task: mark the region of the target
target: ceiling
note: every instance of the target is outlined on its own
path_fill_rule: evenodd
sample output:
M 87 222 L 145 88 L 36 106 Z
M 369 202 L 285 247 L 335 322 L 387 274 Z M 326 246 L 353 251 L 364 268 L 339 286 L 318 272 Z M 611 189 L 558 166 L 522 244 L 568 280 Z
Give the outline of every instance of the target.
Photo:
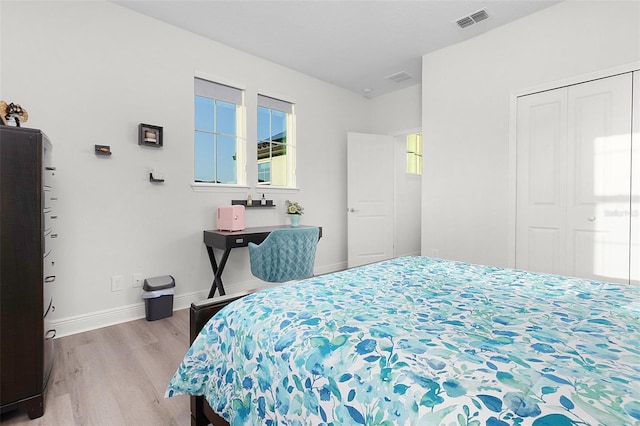
M 420 83 L 422 55 L 468 39 L 557 3 L 550 0 L 459 1 L 447 0 L 401 0 L 373 1 L 299 0 L 279 1 L 261 0 L 245 1 L 196 0 L 111 0 L 117 4 L 232 47 L 368 97 L 373 97 Z M 475 13 L 484 8 L 490 17 L 461 29 L 456 23 L 458 19 Z M 404 72 L 411 77 L 398 83 L 385 77 Z

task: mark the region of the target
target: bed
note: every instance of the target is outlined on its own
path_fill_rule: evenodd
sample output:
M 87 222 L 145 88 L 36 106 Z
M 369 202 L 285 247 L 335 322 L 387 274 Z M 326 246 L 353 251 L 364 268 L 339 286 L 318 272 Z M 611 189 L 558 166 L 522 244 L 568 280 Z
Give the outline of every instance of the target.
M 192 307 L 192 334 L 194 341 L 169 384 L 166 396 L 192 395 L 192 424 L 271 425 L 514 425 L 640 425 L 640 288 L 417 256 L 404 257 L 321 276 L 204 305 L 205 315 Z

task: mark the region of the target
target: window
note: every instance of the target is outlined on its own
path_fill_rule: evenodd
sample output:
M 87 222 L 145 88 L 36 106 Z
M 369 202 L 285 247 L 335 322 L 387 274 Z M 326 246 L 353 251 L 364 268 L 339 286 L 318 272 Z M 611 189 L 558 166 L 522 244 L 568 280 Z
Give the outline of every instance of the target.
M 407 135 L 407 168 L 406 166 L 407 173 L 422 175 L 422 135 L 418 133 L 413 134 Z
M 226 184 L 244 184 L 244 146 L 242 142 L 244 129 L 243 122 L 243 91 L 239 89 L 195 77 L 195 125 L 194 148 L 194 182 L 200 182 Z
M 258 128 L 257 153 L 258 175 L 258 185 L 267 185 L 289 187 L 295 187 L 295 165 L 294 104 L 258 94 L 258 112 L 257 116 Z

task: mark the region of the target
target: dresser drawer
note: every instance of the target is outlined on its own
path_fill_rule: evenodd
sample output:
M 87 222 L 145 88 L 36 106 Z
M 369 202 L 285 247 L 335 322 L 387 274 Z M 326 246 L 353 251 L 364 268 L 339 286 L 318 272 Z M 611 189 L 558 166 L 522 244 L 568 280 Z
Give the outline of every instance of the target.
M 50 252 L 45 254 L 43 258 L 43 269 L 44 277 L 55 275 L 55 258 L 54 251 L 50 251 Z
M 57 243 L 58 234 L 52 229 L 47 229 L 49 230 L 45 230 L 44 237 L 44 246 L 43 257 L 48 255 L 48 253 L 49 253 L 55 249 L 56 241 Z
M 51 208 L 46 208 L 43 213 L 44 219 L 44 228 L 45 232 L 51 230 L 52 226 L 52 216 L 53 214 Z
M 47 283 L 47 278 L 44 279 L 43 286 L 43 318 L 51 311 L 52 307 L 52 297 L 54 288 L 55 276 L 53 276 L 53 281 Z
M 53 178 L 55 175 L 55 167 L 47 166 L 46 165 L 43 175 L 43 185 L 48 187 L 52 187 L 53 185 Z
M 52 234 L 52 229 L 46 229 L 44 232 L 44 242 L 43 257 L 46 257 L 51 251 L 53 247 Z
M 54 339 L 56 335 L 56 330 L 51 327 L 51 314 L 55 309 L 51 299 L 50 308 L 43 318 L 44 341 L 43 350 L 43 364 L 44 368 L 43 373 L 43 387 L 46 387 L 52 368 L 54 356 Z
M 50 187 L 43 187 L 43 208 L 46 209 L 50 209 L 52 206 L 51 202 L 52 196 L 52 188 Z

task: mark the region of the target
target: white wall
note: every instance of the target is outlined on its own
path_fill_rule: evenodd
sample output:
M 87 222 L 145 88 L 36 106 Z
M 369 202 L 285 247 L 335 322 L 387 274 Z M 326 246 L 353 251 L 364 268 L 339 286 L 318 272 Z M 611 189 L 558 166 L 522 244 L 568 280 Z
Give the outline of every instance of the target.
M 381 134 L 385 134 L 420 128 L 422 119 L 421 110 L 422 91 L 421 85 L 417 84 L 412 86 L 382 95 L 371 99 L 371 128 L 370 133 Z
M 424 151 L 422 245 L 422 255 L 438 254 L 442 257 L 499 266 L 508 266 L 509 164 L 509 106 L 511 92 L 583 74 L 634 62 L 640 59 L 640 2 L 616 2 L 569 1 L 561 3 L 462 43 L 423 56 L 422 111 Z
M 307 76 L 251 56 L 104 1 L 74 2 L 1 2 L 1 58 L 0 99 L 21 104 L 29 113 L 27 127 L 42 128 L 54 144 L 54 161 L 58 170 L 56 183 L 59 200 L 59 233 L 55 321 L 60 335 L 145 315 L 139 289 L 130 287 L 131 274 L 139 272 L 146 277 L 169 274 L 176 278 L 176 306 L 184 306 L 206 294 L 213 278 L 202 237 L 202 230 L 214 228 L 215 208 L 247 195 L 247 189 L 195 193 L 190 186 L 193 178 L 193 79 L 195 70 L 242 84 L 246 89 L 249 159 L 255 158 L 256 118 L 256 95 L 260 89 L 280 94 L 296 101 L 298 150 L 297 155 L 299 193 L 266 193 L 279 206 L 274 210 L 247 210 L 247 226 L 286 223 L 283 200 L 296 199 L 306 208 L 302 223 L 323 225 L 324 235 L 318 246 L 316 274 L 346 267 L 346 135 L 348 131 L 369 131 L 369 100 Z M 223 278 L 228 292 L 258 285 L 248 270 L 247 250 L 236 250 L 231 253 Z M 164 126 L 164 147 L 160 149 L 137 146 L 137 124 L 142 123 Z M 124 275 L 126 286 L 124 291 L 110 292 L 112 275 Z M 150 184 L 147 173 L 151 167 L 165 175 L 165 184 Z M 94 144 L 110 145 L 113 153 L 110 157 L 94 156 Z M 257 177 L 254 163 L 248 161 L 248 183 L 253 186 Z M 254 200 L 263 191 L 252 190 Z

